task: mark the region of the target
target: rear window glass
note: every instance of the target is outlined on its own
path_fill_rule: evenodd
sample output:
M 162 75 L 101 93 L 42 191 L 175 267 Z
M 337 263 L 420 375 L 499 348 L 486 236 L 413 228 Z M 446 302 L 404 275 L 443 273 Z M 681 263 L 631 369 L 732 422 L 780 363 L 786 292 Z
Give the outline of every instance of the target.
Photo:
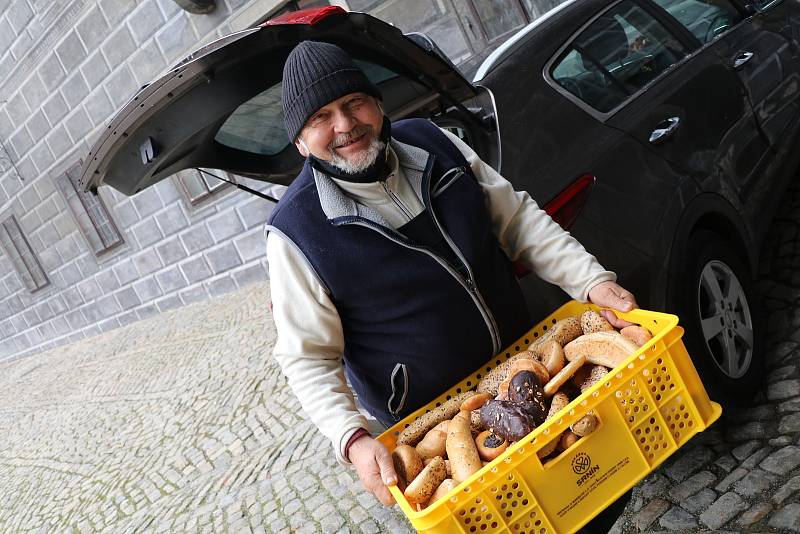
M 688 53 L 675 37 L 659 22 L 633 2 L 624 1 L 602 15 L 577 37 L 556 61 L 550 73 L 554 81 L 564 89 L 599 111 L 606 112 L 610 111 L 672 66 Z
M 284 125 L 281 96 L 282 96 L 281 84 L 277 83 L 239 106 L 228 118 L 216 134 L 215 141 L 225 146 L 259 155 L 273 156 L 284 150 L 290 144 Z M 380 87 L 381 83 L 399 76 L 394 72 L 376 64 L 356 60 L 357 65 L 365 72 L 370 80 Z
M 667 11 L 684 26 L 702 43 L 710 42 L 739 22 L 742 18 L 737 9 L 727 0 L 653 0 Z

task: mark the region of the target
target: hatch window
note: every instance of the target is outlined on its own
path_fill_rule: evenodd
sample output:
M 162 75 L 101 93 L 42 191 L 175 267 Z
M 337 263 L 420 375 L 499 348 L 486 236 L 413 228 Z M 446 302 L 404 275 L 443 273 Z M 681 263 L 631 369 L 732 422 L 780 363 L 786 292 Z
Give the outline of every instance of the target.
M 216 134 L 215 140 L 224 146 L 263 156 L 273 156 L 279 154 L 290 145 L 284 124 L 281 96 L 282 96 L 281 84 L 277 83 L 239 106 L 228 118 Z M 370 80 L 380 88 L 381 84 L 398 77 L 398 74 L 378 64 L 356 60 L 356 64 L 363 70 Z
M 554 63 L 550 73 L 554 81 L 562 88 L 601 112 L 609 112 L 631 95 L 640 90 L 688 54 L 682 44 L 658 21 L 634 3 L 629 0 L 620 3 L 600 16 L 574 40 Z

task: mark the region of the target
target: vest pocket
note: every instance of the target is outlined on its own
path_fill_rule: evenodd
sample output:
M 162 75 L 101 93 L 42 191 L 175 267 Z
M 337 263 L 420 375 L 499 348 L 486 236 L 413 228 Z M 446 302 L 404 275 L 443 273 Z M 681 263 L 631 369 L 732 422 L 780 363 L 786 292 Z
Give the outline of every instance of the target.
M 432 193 L 432 197 L 436 198 L 455 182 L 465 175 L 465 169 L 462 167 L 458 167 L 450 170 L 443 174 L 442 178 L 437 183 Z
M 405 403 L 408 391 L 408 374 L 406 364 L 397 363 L 393 369 L 390 377 L 391 395 L 387 403 L 387 407 L 388 411 L 396 423 L 400 419 L 399 415 L 403 408 Z

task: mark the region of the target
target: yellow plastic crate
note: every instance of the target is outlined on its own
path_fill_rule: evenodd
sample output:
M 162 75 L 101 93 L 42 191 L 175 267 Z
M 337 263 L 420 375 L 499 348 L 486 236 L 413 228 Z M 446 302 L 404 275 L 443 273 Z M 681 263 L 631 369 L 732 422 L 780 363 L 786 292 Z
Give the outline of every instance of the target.
M 681 339 L 683 333 L 676 316 L 643 310 L 635 310 L 618 316 L 646 327 L 654 338 L 607 375 L 607 379 L 593 386 L 555 416 L 509 448 L 506 452 L 456 487 L 445 497 L 421 511 L 415 511 L 396 487 L 389 488 L 398 504 L 417 530 L 424 533 L 487 533 L 532 534 L 567 533 L 576 531 L 657 467 L 695 434 L 705 429 L 721 415 L 721 407 L 709 399 Z M 514 354 L 526 348 L 558 320 L 598 307 L 571 300 L 537 325 L 515 344 L 433 401 L 390 428 L 378 438 L 390 451 L 394 449 L 398 433 L 417 417 L 460 392 L 474 389 L 482 376 Z M 597 429 L 554 458 L 542 463 L 535 453 L 587 412 L 592 409 L 600 421 Z

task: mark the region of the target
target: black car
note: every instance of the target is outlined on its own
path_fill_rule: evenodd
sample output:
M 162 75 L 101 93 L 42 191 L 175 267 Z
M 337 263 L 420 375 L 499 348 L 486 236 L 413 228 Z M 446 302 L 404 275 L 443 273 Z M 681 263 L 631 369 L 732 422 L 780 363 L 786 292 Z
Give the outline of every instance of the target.
M 799 162 L 797 149 L 800 77 L 800 2 L 793 0 L 743 2 L 733 0 L 571 0 L 521 30 L 486 60 L 470 84 L 425 35 L 407 34 L 371 16 L 330 7 L 289 14 L 258 27 L 235 33 L 199 50 L 137 94 L 113 120 L 86 160 L 81 183 L 90 191 L 105 183 L 130 196 L 185 168 L 216 168 L 274 183 L 289 184 L 303 162 L 284 131 L 280 99 L 282 66 L 293 45 L 307 39 L 333 42 L 348 51 L 381 89 L 390 118 L 425 117 L 457 133 L 519 189 L 525 189 L 635 294 L 642 307 L 677 313 L 686 329 L 685 342 L 713 396 L 747 398 L 757 385 L 763 362 L 752 281 L 762 239 L 785 186 Z M 530 275 L 522 283 L 536 317 L 545 316 L 567 297 Z

